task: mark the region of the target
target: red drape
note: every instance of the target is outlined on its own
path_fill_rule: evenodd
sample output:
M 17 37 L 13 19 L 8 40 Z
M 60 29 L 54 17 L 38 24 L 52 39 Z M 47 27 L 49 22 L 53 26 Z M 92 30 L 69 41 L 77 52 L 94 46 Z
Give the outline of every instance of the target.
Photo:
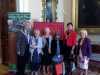
M 44 28 L 49 27 L 52 33 L 58 32 L 62 35 L 60 36 L 63 36 L 64 30 L 64 23 L 62 22 L 51 22 L 53 23 L 45 22 L 34 22 L 34 24 L 33 28 L 35 29 L 39 29 L 40 31 L 44 31 Z

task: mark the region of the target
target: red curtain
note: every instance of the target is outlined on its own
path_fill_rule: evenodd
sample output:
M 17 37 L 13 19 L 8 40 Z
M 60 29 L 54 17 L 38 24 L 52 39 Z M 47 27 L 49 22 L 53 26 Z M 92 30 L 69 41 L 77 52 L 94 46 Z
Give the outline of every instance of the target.
M 39 29 L 40 31 L 44 31 L 44 28 L 49 27 L 53 35 L 55 32 L 59 32 L 61 35 L 62 36 L 63 36 L 64 30 L 64 23 L 62 22 L 54 22 L 50 23 L 46 22 L 34 22 L 34 24 L 33 28 L 35 29 Z

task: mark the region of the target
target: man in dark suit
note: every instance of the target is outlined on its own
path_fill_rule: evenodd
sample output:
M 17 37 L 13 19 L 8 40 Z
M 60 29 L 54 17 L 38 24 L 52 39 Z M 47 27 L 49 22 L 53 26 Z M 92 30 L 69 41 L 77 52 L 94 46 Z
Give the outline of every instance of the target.
M 24 33 L 27 39 L 28 43 L 28 44 L 25 57 L 26 59 L 26 64 L 29 64 L 30 62 L 30 55 L 31 55 L 29 51 L 29 46 L 31 39 L 30 41 L 30 37 L 32 33 L 32 25 L 30 21 L 26 20 L 27 21 L 24 21 L 23 25 L 24 23 Z
M 25 32 L 25 26 L 22 24 L 18 26 L 19 28 L 17 32 L 17 38 L 16 42 L 17 46 L 16 50 L 17 52 L 17 75 L 24 75 L 25 68 L 26 62 L 28 58 L 27 57 L 27 53 L 29 50 L 29 44 L 27 36 Z

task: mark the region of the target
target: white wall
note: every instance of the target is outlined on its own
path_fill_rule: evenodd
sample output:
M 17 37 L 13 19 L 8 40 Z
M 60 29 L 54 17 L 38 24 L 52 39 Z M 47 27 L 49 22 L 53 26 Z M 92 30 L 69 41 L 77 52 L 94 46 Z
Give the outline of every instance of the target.
M 42 21 L 43 20 L 42 17 L 42 9 L 43 11 L 42 4 L 42 0 L 16 0 L 17 5 L 16 3 L 17 7 L 17 11 L 20 12 L 31 12 L 31 19 L 38 20 L 38 21 Z M 69 22 L 71 22 L 72 18 L 71 20 L 72 16 L 72 0 L 64 0 L 60 2 L 64 2 L 59 4 L 63 5 L 62 4 L 64 5 L 60 7 L 63 7 L 65 9 L 63 10 L 64 12 L 63 11 L 64 17 L 64 19 L 65 24 Z M 62 15 L 61 11 L 60 13 L 59 11 L 58 16 L 61 14 Z M 61 20 L 63 20 L 62 18 L 61 16 Z M 59 18 L 58 21 L 60 20 Z
M 30 12 L 32 13 L 32 17 L 30 18 L 40 21 L 42 21 L 42 9 L 43 11 L 42 6 L 42 2 L 41 1 L 43 0 L 30 0 Z
M 17 2 L 16 6 L 17 4 L 17 11 L 20 12 L 29 12 L 29 0 L 16 0 Z
M 31 19 L 39 21 L 42 21 L 42 2 L 41 1 L 43 0 L 16 0 L 17 10 L 17 12 L 30 12 L 31 14 Z

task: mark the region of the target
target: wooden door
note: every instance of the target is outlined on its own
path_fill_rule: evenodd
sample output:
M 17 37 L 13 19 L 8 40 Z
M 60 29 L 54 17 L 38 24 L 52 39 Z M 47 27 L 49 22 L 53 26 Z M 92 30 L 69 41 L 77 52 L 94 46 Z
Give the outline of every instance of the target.
M 16 0 L 0 0 L 0 26 L 1 30 L 0 28 L 1 37 L 0 35 L 1 40 L 1 44 L 2 56 L 2 60 L 4 64 L 8 64 L 9 58 L 9 56 L 8 51 L 9 53 L 8 44 L 8 31 L 7 18 L 7 13 L 10 12 L 16 11 Z

